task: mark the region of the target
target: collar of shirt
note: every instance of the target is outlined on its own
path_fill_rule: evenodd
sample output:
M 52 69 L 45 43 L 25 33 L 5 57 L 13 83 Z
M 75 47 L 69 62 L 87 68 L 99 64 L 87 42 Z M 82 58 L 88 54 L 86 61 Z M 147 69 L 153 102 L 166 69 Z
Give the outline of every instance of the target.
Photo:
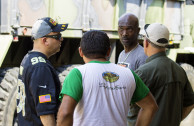
M 30 51 L 27 53 L 32 53 L 37 54 L 41 56 L 45 59 L 48 60 L 48 59 L 45 54 L 41 53 L 43 52 L 34 51 Z
M 147 63 L 158 57 L 162 56 L 166 56 L 166 53 L 164 52 L 161 52 L 157 53 L 147 58 L 146 63 Z
M 91 62 L 87 62 L 90 63 L 110 63 L 110 61 L 89 61 Z

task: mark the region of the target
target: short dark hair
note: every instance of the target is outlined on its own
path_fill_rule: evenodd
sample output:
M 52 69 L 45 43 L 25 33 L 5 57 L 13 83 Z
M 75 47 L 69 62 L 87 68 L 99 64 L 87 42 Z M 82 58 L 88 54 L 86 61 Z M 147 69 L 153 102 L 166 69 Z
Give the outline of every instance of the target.
M 84 55 L 88 58 L 105 58 L 110 47 L 110 41 L 108 36 L 105 32 L 97 30 L 92 30 L 90 31 L 89 31 L 85 33 L 84 34 L 81 40 L 80 45 L 81 48 Z

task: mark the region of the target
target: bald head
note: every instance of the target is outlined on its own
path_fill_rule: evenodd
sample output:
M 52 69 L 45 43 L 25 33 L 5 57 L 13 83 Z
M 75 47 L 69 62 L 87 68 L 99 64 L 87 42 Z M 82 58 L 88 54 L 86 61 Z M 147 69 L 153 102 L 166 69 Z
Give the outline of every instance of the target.
M 124 47 L 125 51 L 126 52 L 127 52 L 133 49 L 137 45 L 138 41 L 137 41 L 140 29 L 139 27 L 138 18 L 134 15 L 130 13 L 128 13 L 123 15 L 119 18 L 118 27 L 118 34 L 121 42 Z
M 125 13 L 127 14 L 123 14 L 119 19 L 118 25 L 121 26 L 127 26 L 132 25 L 136 27 L 139 27 L 139 23 L 138 19 L 135 15 L 130 13 Z

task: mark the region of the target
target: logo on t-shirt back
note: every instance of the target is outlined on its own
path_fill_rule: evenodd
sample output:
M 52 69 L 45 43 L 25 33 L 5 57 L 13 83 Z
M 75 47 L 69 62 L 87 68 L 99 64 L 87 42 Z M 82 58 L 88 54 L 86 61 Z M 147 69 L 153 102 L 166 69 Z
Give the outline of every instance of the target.
M 103 79 L 107 81 L 106 82 L 110 82 L 108 83 L 103 83 L 105 82 L 100 83 L 99 82 L 99 87 L 104 88 L 110 90 L 115 90 L 126 89 L 126 87 L 122 85 L 117 84 L 119 83 L 115 83 L 114 82 L 115 82 L 119 79 L 119 75 L 113 72 L 103 72 L 102 75 Z M 111 82 L 112 83 L 114 83 L 112 86 Z
M 112 83 L 113 82 L 117 81 L 119 79 L 119 75 L 115 73 L 111 72 L 105 72 L 103 73 L 102 74 L 103 78 L 108 82 Z

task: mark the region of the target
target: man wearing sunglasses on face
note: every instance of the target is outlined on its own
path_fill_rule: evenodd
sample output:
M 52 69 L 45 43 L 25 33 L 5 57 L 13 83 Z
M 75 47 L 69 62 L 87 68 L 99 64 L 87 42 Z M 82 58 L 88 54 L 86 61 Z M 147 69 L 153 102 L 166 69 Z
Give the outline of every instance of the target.
M 56 23 L 53 19 L 49 17 L 45 17 L 40 19 L 36 21 L 32 28 L 32 38 L 34 43 L 32 51 L 25 55 L 20 66 L 20 70 L 18 79 L 18 83 L 17 92 L 18 90 L 17 99 L 17 105 L 18 121 L 20 126 L 43 126 L 41 125 L 50 126 L 56 126 L 56 116 L 58 109 L 59 105 L 59 101 L 58 99 L 60 91 L 60 82 L 58 76 L 55 71 L 55 70 L 49 61 L 48 58 L 56 53 L 60 51 L 61 43 L 63 39 L 60 32 L 61 32 L 67 29 L 68 24 L 60 24 Z

